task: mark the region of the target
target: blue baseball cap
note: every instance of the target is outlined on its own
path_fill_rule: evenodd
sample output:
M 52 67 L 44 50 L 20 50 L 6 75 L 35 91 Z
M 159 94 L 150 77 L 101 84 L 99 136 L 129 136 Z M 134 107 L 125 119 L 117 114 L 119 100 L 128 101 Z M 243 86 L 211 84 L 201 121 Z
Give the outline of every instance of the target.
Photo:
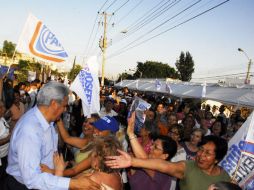
M 119 129 L 119 125 L 115 118 L 108 116 L 104 116 L 106 117 L 103 117 L 96 121 L 92 123 L 91 124 L 99 130 L 102 131 L 106 130 L 110 130 L 111 132 L 116 133 Z

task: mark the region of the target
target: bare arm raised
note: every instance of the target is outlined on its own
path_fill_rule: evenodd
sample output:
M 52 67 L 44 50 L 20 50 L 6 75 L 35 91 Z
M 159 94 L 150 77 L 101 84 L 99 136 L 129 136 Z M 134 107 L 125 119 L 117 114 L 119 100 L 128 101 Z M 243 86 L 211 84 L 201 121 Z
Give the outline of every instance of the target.
M 119 150 L 120 156 L 111 156 L 107 157 L 107 161 L 105 162 L 109 167 L 114 168 L 126 168 L 131 166 L 135 167 L 139 167 L 158 171 L 175 177 L 181 179 L 184 177 L 184 173 L 185 169 L 186 166 L 184 161 L 174 163 L 162 160 L 163 159 L 145 159 L 135 158 L 131 157 L 128 153 Z
M 64 127 L 64 124 L 62 120 L 61 119 L 57 122 L 57 126 L 59 130 L 60 134 L 64 141 L 64 142 L 73 146 L 81 149 L 82 148 L 86 145 L 88 144 L 91 139 L 85 138 L 73 137 L 69 135 L 69 134 Z

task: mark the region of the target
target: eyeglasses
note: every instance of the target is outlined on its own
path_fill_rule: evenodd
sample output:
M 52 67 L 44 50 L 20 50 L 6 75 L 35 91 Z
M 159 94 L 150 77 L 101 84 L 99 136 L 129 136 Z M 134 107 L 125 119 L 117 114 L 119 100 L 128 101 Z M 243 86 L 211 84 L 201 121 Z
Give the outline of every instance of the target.
M 200 147 L 198 151 L 200 153 L 205 155 L 203 156 L 210 157 L 215 155 L 215 153 L 212 153 L 208 151 L 210 150 L 206 150 L 202 147 Z

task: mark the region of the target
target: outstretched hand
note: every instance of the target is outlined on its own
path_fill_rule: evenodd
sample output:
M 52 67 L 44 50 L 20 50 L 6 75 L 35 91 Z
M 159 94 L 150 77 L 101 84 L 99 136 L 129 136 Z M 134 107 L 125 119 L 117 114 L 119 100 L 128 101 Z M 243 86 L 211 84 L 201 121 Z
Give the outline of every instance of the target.
M 132 159 L 130 155 L 127 153 L 123 151 L 119 150 L 117 151 L 121 154 L 118 156 L 110 156 L 106 157 L 107 161 L 106 159 L 105 164 L 109 167 L 116 169 L 117 168 L 125 168 L 130 167 L 132 163 Z

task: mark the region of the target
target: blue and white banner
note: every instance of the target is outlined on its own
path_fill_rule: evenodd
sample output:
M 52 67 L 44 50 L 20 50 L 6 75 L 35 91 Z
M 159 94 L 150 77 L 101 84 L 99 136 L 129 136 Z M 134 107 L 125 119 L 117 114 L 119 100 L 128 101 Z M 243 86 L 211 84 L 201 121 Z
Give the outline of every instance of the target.
M 98 75 L 99 68 L 98 64 L 97 57 L 94 56 L 90 58 L 85 66 L 79 73 L 69 88 L 73 91 L 80 97 L 82 101 L 82 105 L 84 116 L 89 116 L 93 113 L 99 113 L 100 107 L 100 98 L 99 100 L 100 89 Z
M 9 67 L 4 65 L 0 65 L 0 78 L 3 78 L 4 75 L 7 75 L 7 79 L 8 78 L 12 80 L 14 80 L 14 74 L 15 68 L 9 68 Z
M 28 81 L 31 82 L 35 80 L 36 78 L 36 72 L 30 71 L 28 71 Z
M 157 79 L 156 79 L 155 83 L 155 87 L 158 92 L 160 90 L 162 85 L 160 81 Z
M 201 85 L 203 86 L 202 91 L 201 97 L 204 98 L 206 97 L 206 85 L 207 87 L 206 82 L 205 82 Z
M 136 89 L 140 88 L 139 87 L 139 80 L 136 80 Z
M 148 103 L 142 99 L 136 96 L 131 105 L 129 113 L 128 112 L 128 116 L 129 118 L 134 111 L 135 111 L 135 125 L 134 127 L 135 133 L 139 134 L 140 133 L 140 129 L 144 126 L 145 118 L 146 118 L 145 111 L 149 109 L 151 106 L 152 105 Z
M 252 113 L 234 136 L 229 142 L 229 149 L 227 154 L 224 158 L 220 163 L 220 164 L 228 173 L 231 176 L 232 180 L 236 181 L 243 189 L 253 190 L 254 188 L 253 177 L 254 179 L 254 122 L 254 114 L 252 111 Z
M 167 93 L 168 91 L 171 95 L 172 94 L 172 90 L 170 85 L 167 81 L 166 83 L 166 86 L 165 86 Z
M 39 19 L 34 16 L 30 14 L 27 20 L 22 33 L 20 37 L 19 41 L 17 45 L 17 50 L 23 53 L 26 53 L 36 57 L 37 58 L 43 61 L 50 62 L 62 62 L 66 60 L 68 56 L 66 52 L 58 39 L 55 34 L 50 31 L 48 27 L 44 24 Z

